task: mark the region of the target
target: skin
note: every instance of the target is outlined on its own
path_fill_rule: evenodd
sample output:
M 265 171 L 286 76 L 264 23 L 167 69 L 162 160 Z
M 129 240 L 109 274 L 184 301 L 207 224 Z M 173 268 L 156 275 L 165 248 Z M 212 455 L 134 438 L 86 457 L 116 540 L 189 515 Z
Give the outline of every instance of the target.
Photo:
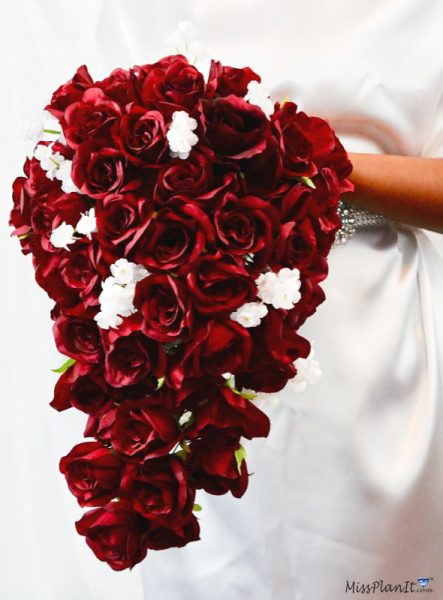
M 367 210 L 381 214 L 398 222 L 434 231 L 443 234 L 443 158 L 426 158 L 380 154 L 348 153 L 354 168 L 350 178 L 355 187 L 355 191 L 347 193 L 342 198 L 348 203 Z

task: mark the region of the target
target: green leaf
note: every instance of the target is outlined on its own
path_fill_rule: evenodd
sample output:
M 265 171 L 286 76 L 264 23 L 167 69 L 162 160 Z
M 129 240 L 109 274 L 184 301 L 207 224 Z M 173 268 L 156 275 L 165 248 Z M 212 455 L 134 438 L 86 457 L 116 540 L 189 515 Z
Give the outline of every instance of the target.
M 180 443 L 180 445 L 182 449 L 185 453 L 189 453 L 190 451 L 187 442 L 185 440 L 181 440 Z
M 246 391 L 238 392 L 236 391 L 240 396 L 248 400 L 254 400 L 257 396 L 257 394 L 251 391 Z
M 236 459 L 237 467 L 239 474 L 241 474 L 241 467 L 243 460 L 245 460 L 247 453 L 246 454 L 246 450 L 241 444 L 240 447 L 236 450 L 234 454 Z
M 313 189 L 316 189 L 316 187 L 312 180 L 308 177 L 302 176 L 300 178 L 304 184 Z
M 160 390 L 164 384 L 166 379 L 165 375 L 157 380 L 157 384 L 156 391 Z
M 51 134 L 60 134 L 63 132 L 59 131 L 50 129 L 43 129 L 43 132 Z
M 181 450 L 174 453 L 174 455 L 178 457 L 182 460 L 184 461 L 186 456 L 187 452 L 183 451 L 185 450 Z
M 62 364 L 59 368 L 50 370 L 52 371 L 52 372 L 61 374 L 67 371 L 70 367 L 76 363 L 76 360 L 72 358 L 68 358 L 65 363 Z
M 202 507 L 198 504 L 195 503 L 193 506 L 193 511 L 197 512 L 202 510 Z

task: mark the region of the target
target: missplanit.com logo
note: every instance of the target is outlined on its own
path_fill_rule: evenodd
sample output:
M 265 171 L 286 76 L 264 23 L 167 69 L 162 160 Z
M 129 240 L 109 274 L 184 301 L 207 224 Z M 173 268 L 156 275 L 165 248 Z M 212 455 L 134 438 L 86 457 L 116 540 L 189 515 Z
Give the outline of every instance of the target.
M 434 579 L 433 577 L 419 577 L 414 580 L 406 580 L 401 583 L 387 583 L 382 579 L 370 582 L 371 583 L 364 583 L 357 581 L 346 581 L 345 593 L 356 594 L 369 594 L 390 593 L 395 592 L 404 594 L 415 593 L 432 593 L 433 591 L 431 583 Z

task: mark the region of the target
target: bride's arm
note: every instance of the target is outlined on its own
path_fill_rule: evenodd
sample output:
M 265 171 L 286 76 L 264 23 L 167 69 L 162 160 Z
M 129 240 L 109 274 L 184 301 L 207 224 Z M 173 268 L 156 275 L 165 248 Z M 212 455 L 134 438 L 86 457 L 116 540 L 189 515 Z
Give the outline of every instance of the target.
M 382 214 L 399 222 L 443 233 L 443 158 L 425 158 L 379 154 L 349 153 L 349 157 L 354 166 L 353 172 L 350 178 L 355 186 L 355 192 L 347 193 L 342 197 L 348 203 L 370 211 Z

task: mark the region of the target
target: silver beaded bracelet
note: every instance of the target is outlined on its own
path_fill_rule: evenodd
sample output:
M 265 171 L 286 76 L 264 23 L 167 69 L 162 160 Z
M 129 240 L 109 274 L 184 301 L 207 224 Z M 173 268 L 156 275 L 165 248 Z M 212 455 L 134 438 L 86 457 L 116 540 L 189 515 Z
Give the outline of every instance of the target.
M 337 211 L 341 219 L 341 226 L 336 235 L 333 245 L 334 247 L 342 245 L 349 241 L 355 233 L 357 228 L 377 225 L 394 223 L 394 221 L 380 214 L 365 210 L 348 204 L 341 199 L 338 204 Z

